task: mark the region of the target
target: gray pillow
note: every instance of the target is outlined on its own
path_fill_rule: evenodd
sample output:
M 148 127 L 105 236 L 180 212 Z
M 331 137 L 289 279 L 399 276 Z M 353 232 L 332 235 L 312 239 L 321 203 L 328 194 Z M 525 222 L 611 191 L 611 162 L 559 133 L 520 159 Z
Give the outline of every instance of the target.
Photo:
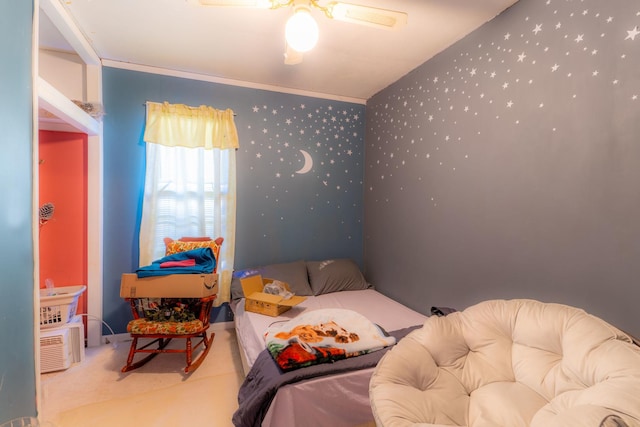
M 292 291 L 295 295 L 306 296 L 313 295 L 312 291 L 309 284 L 306 263 L 302 260 L 293 262 L 268 265 L 246 269 L 234 272 L 231 287 L 231 296 L 234 300 L 244 297 L 241 286 L 240 279 L 246 277 L 259 274 L 264 278 L 268 278 L 282 281 L 287 283 Z
M 319 295 L 327 293 L 351 290 L 362 290 L 371 287 L 366 281 L 357 264 L 352 259 L 333 259 L 335 260 L 315 261 L 311 261 L 307 262 L 307 268 L 309 276 L 309 281 L 314 295 Z

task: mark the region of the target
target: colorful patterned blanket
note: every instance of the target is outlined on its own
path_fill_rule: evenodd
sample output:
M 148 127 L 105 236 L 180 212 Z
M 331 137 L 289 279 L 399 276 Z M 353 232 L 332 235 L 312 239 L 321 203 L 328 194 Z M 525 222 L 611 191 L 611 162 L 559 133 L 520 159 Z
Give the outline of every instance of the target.
M 273 358 L 283 371 L 288 371 L 312 365 L 331 362 L 376 351 L 396 343 L 395 338 L 360 314 L 351 310 L 339 309 L 321 309 L 304 313 L 291 320 L 272 325 L 265 333 L 265 340 L 267 348 Z

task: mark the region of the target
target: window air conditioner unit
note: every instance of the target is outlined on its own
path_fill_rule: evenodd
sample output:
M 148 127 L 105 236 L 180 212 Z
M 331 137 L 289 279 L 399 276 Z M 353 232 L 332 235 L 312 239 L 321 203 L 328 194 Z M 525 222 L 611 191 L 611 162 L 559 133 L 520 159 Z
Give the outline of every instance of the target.
M 78 363 L 84 360 L 84 327 L 82 322 L 76 322 L 72 320 L 71 322 L 59 327 L 41 330 L 40 337 L 40 363 L 41 367 L 40 372 L 45 373 L 67 369 L 74 363 Z

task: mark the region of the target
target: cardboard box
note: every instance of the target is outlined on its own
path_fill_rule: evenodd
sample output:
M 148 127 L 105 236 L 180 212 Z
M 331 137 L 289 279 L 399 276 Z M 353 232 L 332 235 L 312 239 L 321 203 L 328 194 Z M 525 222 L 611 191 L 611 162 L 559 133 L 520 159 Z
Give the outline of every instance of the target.
M 158 276 L 139 278 L 135 274 L 123 274 L 121 280 L 120 297 L 125 298 L 157 297 L 176 298 L 200 298 L 216 294 L 218 291 L 218 274 L 175 274 L 164 276 Z
M 256 275 L 240 279 L 243 292 L 245 296 L 245 310 L 274 317 L 279 315 L 306 300 L 306 297 L 294 296 L 286 300 L 282 296 L 264 293 L 263 291 L 264 285 L 273 282 L 274 279 L 263 278 L 259 275 Z M 287 290 L 290 290 L 288 284 L 283 282 Z

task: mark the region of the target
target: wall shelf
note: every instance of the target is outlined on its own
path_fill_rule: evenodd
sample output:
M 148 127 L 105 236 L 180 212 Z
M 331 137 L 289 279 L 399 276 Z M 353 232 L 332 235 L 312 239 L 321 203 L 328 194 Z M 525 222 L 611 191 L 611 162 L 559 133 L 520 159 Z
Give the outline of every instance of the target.
M 39 105 L 39 128 L 42 130 L 48 130 L 74 132 L 81 132 L 90 135 L 98 135 L 100 130 L 100 123 L 79 107 L 50 84 L 40 77 L 37 79 L 37 89 Z

